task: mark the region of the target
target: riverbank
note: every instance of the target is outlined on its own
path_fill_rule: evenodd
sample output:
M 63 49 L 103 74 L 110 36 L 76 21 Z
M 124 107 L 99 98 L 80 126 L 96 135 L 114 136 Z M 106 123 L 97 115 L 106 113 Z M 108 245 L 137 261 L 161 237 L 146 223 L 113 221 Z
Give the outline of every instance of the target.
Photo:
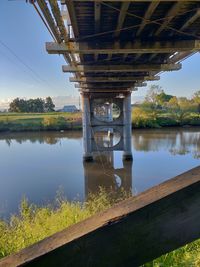
M 9 221 L 0 220 L 0 230 L 1 234 L 0 239 L 0 258 L 7 256 L 33 244 L 69 226 L 87 218 L 96 213 L 110 207 L 115 203 L 127 198 L 131 195 L 122 190 L 118 195 L 112 193 L 114 192 L 107 192 L 101 188 L 98 195 L 90 195 L 88 201 L 82 204 L 79 202 L 69 202 L 59 195 L 56 197 L 54 205 L 51 205 L 40 207 L 33 204 L 29 204 L 27 200 L 23 199 L 20 206 L 18 215 L 13 215 Z M 163 266 L 167 267 L 176 266 L 186 267 L 191 266 L 197 267 L 200 263 L 200 240 L 196 241 L 168 254 L 164 255 L 150 263 L 143 265 L 146 266 L 158 267 Z
M 7 132 L 40 131 L 50 131 L 73 130 L 82 130 L 82 116 L 81 112 L 74 113 L 58 112 L 53 112 L 51 113 L 0 113 L 0 132 Z M 179 127 L 200 126 L 200 114 L 193 112 L 187 112 L 183 113 L 179 112 L 173 113 L 174 112 L 157 111 L 145 110 L 141 108 L 135 107 L 132 112 L 132 128 L 135 129 L 151 128 L 174 127 Z
M 78 130 L 82 128 L 81 124 L 82 122 L 81 115 L 80 111 L 79 113 L 70 113 L 62 112 L 64 113 L 58 112 L 54 112 L 50 113 L 0 113 L 0 132 L 4 132 L 8 131 L 12 132 L 33 131 L 50 131 L 55 130 L 53 131 L 62 130 Z

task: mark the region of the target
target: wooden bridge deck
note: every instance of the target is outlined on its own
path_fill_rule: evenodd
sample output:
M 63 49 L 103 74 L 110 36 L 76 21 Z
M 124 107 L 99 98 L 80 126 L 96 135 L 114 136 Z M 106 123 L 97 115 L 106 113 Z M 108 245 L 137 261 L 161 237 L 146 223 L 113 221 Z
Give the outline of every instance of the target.
M 0 267 L 29 266 L 56 267 L 54 266 L 83 267 L 92 266 L 99 267 L 138 266 L 144 263 L 152 260 L 162 255 L 196 239 L 200 238 L 200 167 L 197 167 L 168 181 L 163 183 L 148 190 L 135 197 L 130 198 L 105 211 L 85 220 L 49 237 L 38 243 L 15 254 L 5 258 L 0 261 Z
M 155 75 L 163 71 L 179 70 L 181 66 L 179 62 L 196 52 L 200 51 L 200 0 L 182 0 L 177 1 L 157 0 L 152 1 L 148 0 L 108 0 L 104 1 L 98 0 L 61 0 L 62 7 L 67 9 L 61 12 L 61 8 L 55 0 L 49 0 L 49 5 L 43 0 L 36 0 L 51 30 L 55 37 L 55 42 L 46 44 L 47 51 L 51 54 L 63 54 L 68 63 L 68 66 L 63 66 L 63 71 L 74 73 L 74 79 L 70 80 L 78 83 L 79 91 L 93 93 L 101 92 L 105 93 L 117 90 L 117 87 L 121 87 L 121 92 L 130 91 L 144 84 L 138 84 L 138 81 L 154 80 L 160 77 Z M 106 87 L 109 80 L 109 88 Z

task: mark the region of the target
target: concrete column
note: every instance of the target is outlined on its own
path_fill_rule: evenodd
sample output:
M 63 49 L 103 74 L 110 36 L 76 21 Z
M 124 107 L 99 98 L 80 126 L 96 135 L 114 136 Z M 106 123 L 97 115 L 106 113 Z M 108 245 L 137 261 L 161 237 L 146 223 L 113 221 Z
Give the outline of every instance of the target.
M 131 143 L 132 137 L 132 131 L 131 114 L 131 92 L 130 94 L 125 96 L 123 103 L 123 112 L 124 124 L 123 128 L 124 148 L 124 152 L 123 159 L 126 160 L 132 160 L 132 141 Z
M 83 160 L 86 161 L 91 161 L 93 160 L 92 153 L 92 144 L 91 140 L 92 136 L 91 121 L 90 102 L 89 97 L 90 96 L 82 94 L 82 116 L 83 134 L 83 139 L 84 151 Z

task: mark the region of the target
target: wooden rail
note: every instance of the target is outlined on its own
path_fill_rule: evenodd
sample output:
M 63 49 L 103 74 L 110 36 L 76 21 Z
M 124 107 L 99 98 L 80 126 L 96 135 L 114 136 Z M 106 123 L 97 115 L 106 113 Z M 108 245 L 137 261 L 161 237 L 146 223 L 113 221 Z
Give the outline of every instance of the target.
M 196 239 L 200 238 L 200 166 L 148 190 L 135 197 L 130 198 L 103 212 L 70 227 L 45 239 L 40 242 L 25 249 L 14 255 L 5 258 L 0 261 L 0 267 L 15 266 L 29 266 L 56 267 L 54 266 L 83 267 L 92 266 L 99 267 L 138 266 L 144 263 L 152 260 L 162 255 Z

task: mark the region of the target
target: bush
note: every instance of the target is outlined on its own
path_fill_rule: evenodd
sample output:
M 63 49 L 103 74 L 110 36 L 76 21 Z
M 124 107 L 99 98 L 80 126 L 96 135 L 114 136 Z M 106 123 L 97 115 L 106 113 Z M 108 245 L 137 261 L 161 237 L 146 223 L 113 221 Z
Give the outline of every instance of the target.
M 132 124 L 133 128 L 159 128 L 159 124 L 157 122 L 157 117 L 155 112 L 151 111 L 146 111 L 140 108 L 134 108 L 132 114 Z

